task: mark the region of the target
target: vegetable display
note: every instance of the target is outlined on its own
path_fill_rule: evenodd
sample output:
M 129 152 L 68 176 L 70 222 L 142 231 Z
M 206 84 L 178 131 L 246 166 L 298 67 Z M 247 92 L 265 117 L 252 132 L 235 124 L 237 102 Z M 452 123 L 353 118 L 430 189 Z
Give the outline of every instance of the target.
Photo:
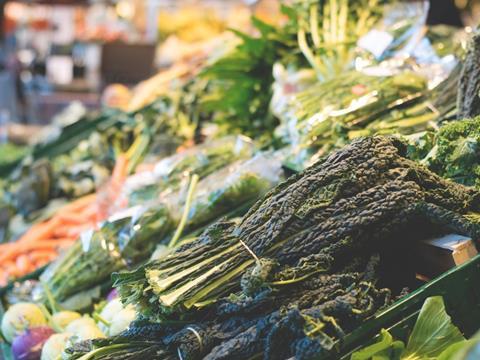
M 110 109 L 82 115 L 54 133 L 56 137 L 27 150 L 17 169 L 0 180 L 0 272 L 0 358 L 41 360 L 234 359 L 296 360 L 341 358 L 347 350 L 352 360 L 409 359 L 449 360 L 468 358 L 479 348 L 472 331 L 456 327 L 450 289 L 437 289 L 441 279 L 468 273 L 468 285 L 477 276 L 476 269 L 462 272 L 453 269 L 430 282 L 418 268 L 424 254 L 417 249 L 428 241 L 429 255 L 445 269 L 472 256 L 480 237 L 480 193 L 478 91 L 478 37 L 475 33 L 465 58 L 452 29 L 426 29 L 426 3 L 407 4 L 380 0 L 296 0 L 281 4 L 282 24 L 268 24 L 253 16 L 251 32 L 234 31 L 235 41 L 205 48 L 199 58 L 178 63 L 141 84 L 128 112 Z M 462 236 L 461 244 L 436 244 L 447 237 Z M 390 324 L 402 317 L 403 333 Z M 461 251 L 468 244 L 468 254 Z
M 205 358 L 209 359 L 246 358 L 260 354 L 267 358 L 274 358 L 279 354 L 303 359 L 326 353 L 332 349 L 338 339 L 380 308 L 389 304 L 392 298 L 390 290 L 375 287 L 376 283 L 392 286 L 394 292 L 410 284 L 414 275 L 406 269 L 400 274 L 395 271 L 399 264 L 398 255 L 417 239 L 451 230 L 478 239 L 479 225 L 468 220 L 467 213 L 478 210 L 478 193 L 474 190 L 446 181 L 405 157 L 406 145 L 395 139 L 378 137 L 358 140 L 277 187 L 255 205 L 237 226 L 232 223 L 219 223 L 210 228 L 197 240 L 182 247 L 164 259 L 152 262 L 134 271 L 115 275 L 115 283 L 124 302 L 135 305 L 139 313 L 151 320 L 161 321 L 155 333 L 150 325 L 144 326 L 152 337 L 138 345 L 137 333 L 144 335 L 140 324 L 138 330 L 93 344 L 92 358 L 96 359 L 147 354 L 153 358 L 174 358 L 179 350 L 184 358 Z M 73 347 L 72 355 L 84 351 Z M 200 345 L 195 331 L 202 340 Z M 184 324 L 176 324 L 179 318 Z

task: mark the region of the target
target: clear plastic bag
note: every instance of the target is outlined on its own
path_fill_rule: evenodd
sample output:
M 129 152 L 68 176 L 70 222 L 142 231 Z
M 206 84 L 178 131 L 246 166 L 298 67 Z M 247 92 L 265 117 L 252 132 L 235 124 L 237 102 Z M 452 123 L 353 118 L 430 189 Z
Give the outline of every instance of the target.
M 158 203 L 155 207 L 136 207 L 115 215 L 108 220 L 97 230 L 89 230 L 83 233 L 78 241 L 44 271 L 40 278 L 41 282 L 47 287 L 57 301 L 63 301 L 74 294 L 93 287 L 109 280 L 112 272 L 119 271 L 146 259 L 150 256 L 158 242 L 174 228 L 174 223 L 167 208 Z
M 391 4 L 384 5 L 383 17 L 368 33 L 358 40 L 357 44 L 360 50 L 364 50 L 373 56 L 373 58 L 368 56 L 360 51 L 358 55 L 369 62 L 376 61 L 381 61 L 390 58 L 410 56 L 416 47 L 419 40 L 422 39 L 425 33 L 425 27 L 429 6 L 429 2 L 425 0 L 421 1 L 409 2 L 395 2 Z
M 151 172 L 143 172 L 129 178 L 126 182 L 124 192 L 126 197 L 128 197 L 130 205 L 141 203 L 159 197 L 164 192 L 170 193 L 175 192 L 190 175 L 194 173 L 203 178 L 231 163 L 240 159 L 246 159 L 252 157 L 254 150 L 254 146 L 250 138 L 242 136 L 230 136 L 202 145 L 196 146 L 181 153 L 166 158 L 157 163 Z
M 239 161 L 211 175 L 199 182 L 188 215 L 187 224 L 184 233 L 188 233 L 202 228 L 218 218 L 226 216 L 233 217 L 243 213 L 258 199 L 279 182 L 282 176 L 282 162 L 284 158 L 284 152 L 269 152 L 258 154 L 248 161 Z M 170 196 L 164 200 L 178 217 L 183 213 L 186 196 L 186 192 L 184 188 L 179 195 Z

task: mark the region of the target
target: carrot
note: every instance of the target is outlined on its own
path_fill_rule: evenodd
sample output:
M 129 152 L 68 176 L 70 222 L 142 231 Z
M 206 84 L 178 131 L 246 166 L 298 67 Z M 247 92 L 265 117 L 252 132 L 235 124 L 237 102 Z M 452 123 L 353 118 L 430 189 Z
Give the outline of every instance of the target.
M 84 223 L 89 221 L 89 218 L 85 216 L 82 212 L 77 212 L 79 213 L 62 213 L 56 216 L 56 217 L 59 221 L 60 225 L 66 225 L 64 226 L 75 225 L 79 225 L 84 224 Z
M 27 256 L 28 255 L 23 254 L 19 256 L 18 256 L 16 260 L 15 264 L 19 272 L 23 274 L 27 273 L 30 266 L 30 262 Z
M 40 259 L 50 259 L 57 256 L 58 255 L 57 252 L 50 250 L 35 250 L 28 254 L 28 258 L 29 258 L 31 262 L 36 262 Z
M 59 210 L 63 213 L 74 213 L 79 211 L 86 206 L 96 201 L 96 194 L 91 194 L 80 198 L 65 206 Z
M 124 180 L 127 175 L 128 169 L 128 159 L 126 155 L 127 154 L 120 154 L 117 158 L 112 174 L 111 181 L 111 183 L 123 183 Z
M 56 239 L 42 240 L 35 243 L 27 243 L 19 244 L 15 249 L 4 256 L 1 256 L 1 262 L 8 261 L 13 259 L 23 254 L 28 251 L 35 250 L 45 250 L 52 249 L 54 250 L 58 248 L 66 246 L 70 246 L 76 240 L 69 238 L 64 238 L 62 239 Z
M 98 213 L 98 206 L 96 202 L 95 202 L 84 208 L 79 215 L 88 220 L 84 222 L 90 221 L 88 222 L 94 221 L 96 220 Z
M 61 238 L 68 237 L 68 234 L 72 226 L 64 225 L 56 228 L 53 233 L 54 238 Z
M 59 220 L 53 217 L 51 220 L 32 226 L 17 242 L 17 243 L 21 242 L 25 243 L 26 242 L 33 242 L 37 241 L 41 239 L 52 237 L 54 229 L 58 226 Z M 1 255 L 0 258 L 1 260 Z
M 6 272 L 9 276 L 10 277 L 19 277 L 20 275 L 20 273 L 17 268 L 15 263 L 13 262 L 8 262 L 6 268 Z

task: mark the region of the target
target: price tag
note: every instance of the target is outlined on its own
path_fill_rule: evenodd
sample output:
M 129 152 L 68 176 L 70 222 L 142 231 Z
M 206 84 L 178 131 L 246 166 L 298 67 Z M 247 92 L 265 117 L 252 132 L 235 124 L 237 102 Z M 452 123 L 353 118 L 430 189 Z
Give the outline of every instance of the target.
M 392 42 L 394 39 L 392 35 L 386 32 L 374 29 L 359 39 L 357 45 L 361 48 L 368 51 L 373 54 L 377 59 L 382 55 Z

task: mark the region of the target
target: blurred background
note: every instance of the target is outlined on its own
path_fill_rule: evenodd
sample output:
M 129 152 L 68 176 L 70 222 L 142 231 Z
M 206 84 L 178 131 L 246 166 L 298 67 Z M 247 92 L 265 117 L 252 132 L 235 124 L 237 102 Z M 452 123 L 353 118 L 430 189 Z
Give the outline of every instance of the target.
M 68 105 L 82 109 L 97 109 L 104 102 L 115 102 L 118 97 L 129 96 L 128 89 L 172 64 L 187 63 L 190 70 L 202 57 L 202 52 L 215 48 L 213 43 L 224 41 L 227 28 L 234 28 L 249 32 L 249 18 L 252 13 L 271 23 L 282 21 L 277 0 L 196 0 L 39 0 L 19 1 L 0 0 L 0 128 L 7 122 L 20 124 L 39 125 L 48 123 L 53 116 Z M 480 17 L 480 0 L 432 0 L 428 21 L 432 24 L 447 24 L 455 26 L 474 26 Z

